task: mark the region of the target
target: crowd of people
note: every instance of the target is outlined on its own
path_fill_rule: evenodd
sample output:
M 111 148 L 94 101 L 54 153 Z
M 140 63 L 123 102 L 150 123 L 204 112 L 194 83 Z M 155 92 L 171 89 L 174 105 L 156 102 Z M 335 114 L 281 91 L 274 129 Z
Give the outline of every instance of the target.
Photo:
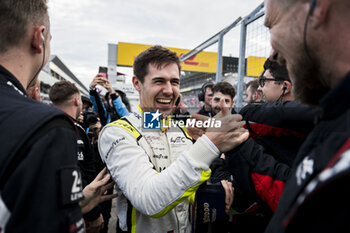
M 266 13 L 265 24 L 270 30 L 272 51 L 259 78 L 246 84 L 246 106 L 237 113 L 234 109 L 235 88 L 228 82 L 208 82 L 203 84 L 198 99 L 204 103 L 198 114 L 189 115 L 180 93 L 181 64 L 177 54 L 159 45 L 151 47 L 139 54 L 134 61 L 132 82 L 140 97 L 140 102 L 136 111 L 132 112 L 126 94 L 119 90 L 115 90 L 106 75 L 98 74 L 91 80 L 89 98 L 82 96 L 74 84 L 61 80 L 51 87 L 49 96 L 53 106 L 40 103 L 40 84 L 38 74 L 47 61 L 50 53 L 50 23 L 45 0 L 1 0 L 0 5 L 0 26 L 2 33 L 0 37 L 0 95 L 3 101 L 0 111 L 1 148 L 0 163 L 0 232 L 110 232 L 108 225 L 110 218 L 112 199 L 116 198 L 117 227 L 112 232 L 196 232 L 349 232 L 349 192 L 346 186 L 350 179 L 350 139 L 349 116 L 350 60 L 347 40 L 350 36 L 349 19 L 350 2 L 346 0 L 265 0 Z M 97 84 L 107 91 L 103 97 L 96 89 Z

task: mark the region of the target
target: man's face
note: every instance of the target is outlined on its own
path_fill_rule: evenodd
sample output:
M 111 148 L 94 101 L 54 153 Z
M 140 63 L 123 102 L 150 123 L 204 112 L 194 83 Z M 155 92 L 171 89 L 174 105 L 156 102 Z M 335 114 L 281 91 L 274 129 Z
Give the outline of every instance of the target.
M 143 111 L 155 111 L 159 110 L 163 115 L 169 115 L 176 109 L 175 102 L 179 95 L 180 78 L 179 69 L 176 63 L 172 63 L 168 65 L 162 65 L 159 69 L 153 64 L 149 64 L 148 70 L 148 74 L 144 78 L 144 82 L 142 83 L 135 77 L 133 77 L 133 82 L 134 86 L 138 91 L 140 95 L 140 106 Z
M 261 91 L 262 95 L 262 100 L 265 102 L 275 102 L 280 98 L 283 93 L 283 84 L 272 80 L 265 80 L 264 85 L 263 87 L 259 86 L 258 90 Z M 270 72 L 270 70 L 266 70 L 263 78 L 274 79 L 274 78 Z
M 82 112 L 82 104 L 83 106 L 81 99 L 81 95 L 79 94 L 75 94 L 77 99 L 78 104 L 77 108 L 76 117 L 75 119 L 79 119 L 78 118 Z
M 305 51 L 304 37 L 305 23 L 309 8 L 309 1 L 296 1 L 289 6 L 288 9 L 284 6 L 282 1 L 276 0 L 265 0 L 266 12 L 265 25 L 270 29 L 271 39 L 271 44 L 274 51 L 274 56 L 280 64 L 286 64 L 293 86 L 294 96 L 299 100 L 307 104 L 317 105 L 319 100 L 328 90 L 325 84 L 324 74 L 322 74 L 317 57 L 313 56 L 313 61 L 309 58 Z M 310 51 L 312 56 L 314 48 L 312 48 L 313 43 L 309 41 L 311 34 L 307 35 L 307 45 Z M 307 30 L 310 32 L 310 24 Z
M 207 87 L 205 91 L 205 97 L 204 102 L 206 106 L 207 104 L 208 108 L 211 104 L 212 99 L 213 97 L 213 93 L 211 88 L 209 87 Z
M 230 95 L 221 93 L 220 91 L 213 93 L 212 103 L 211 101 L 212 109 L 215 115 L 221 111 L 220 102 L 222 98 L 224 101 L 224 107 L 229 109 L 230 111 L 232 107 L 234 102 Z
M 251 87 L 252 86 L 248 86 L 248 88 L 246 90 L 246 96 L 247 94 L 245 101 L 245 102 L 250 103 L 255 101 L 254 97 L 254 93 Z
M 83 104 L 82 111 L 85 112 L 90 108 L 90 104 L 87 102 L 83 101 Z

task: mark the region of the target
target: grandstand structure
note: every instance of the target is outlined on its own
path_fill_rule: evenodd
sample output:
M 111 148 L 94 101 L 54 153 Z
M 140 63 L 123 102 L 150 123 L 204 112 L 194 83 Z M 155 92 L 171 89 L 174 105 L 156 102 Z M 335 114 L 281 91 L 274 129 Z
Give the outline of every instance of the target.
M 46 103 L 50 103 L 49 96 L 49 91 L 51 86 L 55 83 L 62 80 L 66 80 L 71 82 L 75 84 L 80 91 L 81 95 L 88 96 L 88 89 L 83 84 L 70 70 L 62 61 L 57 55 L 51 55 L 47 63 L 44 67 L 39 74 L 39 79 L 41 83 L 40 91 L 42 100 L 42 102 Z

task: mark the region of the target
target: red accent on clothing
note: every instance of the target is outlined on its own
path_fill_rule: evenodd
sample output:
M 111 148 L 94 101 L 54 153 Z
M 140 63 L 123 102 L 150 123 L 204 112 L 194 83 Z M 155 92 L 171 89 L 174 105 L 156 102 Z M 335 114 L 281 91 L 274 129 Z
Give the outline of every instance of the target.
M 75 224 L 72 224 L 70 227 L 70 232 L 72 232 L 76 231 L 77 228 Z
M 250 128 L 255 132 L 255 134 L 263 136 L 272 136 L 276 137 L 287 136 L 292 136 L 300 138 L 305 138 L 305 135 L 300 133 L 297 131 L 284 128 L 281 128 L 268 125 L 264 124 L 256 123 L 249 123 Z M 250 135 L 254 137 L 253 135 L 252 134 Z
M 344 152 L 350 148 L 350 138 L 347 139 L 347 140 L 336 154 L 330 161 L 325 168 L 326 169 L 332 167 L 333 167 L 333 166 L 344 153 Z
M 268 204 L 273 211 L 275 211 L 276 210 L 279 199 L 281 196 L 284 189 L 285 183 L 282 181 L 277 180 L 273 180 L 272 177 L 269 176 L 256 173 L 252 173 L 252 179 L 255 186 L 255 189 L 257 193 L 262 199 L 264 201 Z

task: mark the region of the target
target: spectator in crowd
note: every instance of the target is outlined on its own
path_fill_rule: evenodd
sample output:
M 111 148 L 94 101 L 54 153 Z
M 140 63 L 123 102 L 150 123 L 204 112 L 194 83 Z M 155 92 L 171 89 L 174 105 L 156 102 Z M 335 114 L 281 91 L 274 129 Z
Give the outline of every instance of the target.
M 99 117 L 103 126 L 108 124 L 122 117 L 127 116 L 129 112 L 118 93 L 113 89 L 109 79 L 103 74 L 100 73 L 95 76 L 90 85 L 90 98 L 93 105 L 93 110 L 99 114 Z M 101 99 L 100 95 L 96 90 L 97 85 L 104 87 L 108 91 L 105 96 L 107 108 Z
M 258 103 L 262 101 L 261 94 L 262 96 L 261 91 L 258 91 L 259 86 L 259 82 L 258 79 L 254 79 L 246 84 L 246 97 L 245 101 L 248 103 Z
M 76 143 L 74 127 L 67 116 L 60 111 L 56 109 L 28 98 L 25 90 L 37 81 L 38 74 L 47 61 L 50 53 L 50 23 L 45 0 L 1 0 L 0 5 L 0 31 L 5 33 L 0 33 L 0 96 L 3 102 L 0 111 L 0 140 L 7 143 L 1 143 L 0 166 L 0 232 L 79 232 L 84 231 L 84 224 L 81 213 L 88 211 L 99 202 L 110 198 L 103 195 L 110 175 L 105 176 L 105 171 L 98 175 L 95 180 L 82 191 L 80 171 L 76 163 Z
M 89 111 L 84 113 L 85 119 L 87 120 L 83 123 L 87 126 L 88 130 L 87 128 L 88 135 L 94 152 L 95 158 L 94 156 L 95 166 L 96 170 L 99 171 L 103 170 L 105 166 L 100 156 L 97 143 L 98 141 L 99 135 L 102 129 L 102 125 L 98 116 L 98 114 L 92 111 Z M 104 226 L 101 230 L 101 233 L 107 233 L 108 231 L 108 225 L 111 214 L 110 215 L 112 204 L 112 200 L 109 200 L 104 202 L 100 204 L 101 210 L 101 214 L 102 212 L 104 222 Z M 107 191 L 109 195 L 113 193 L 113 188 L 112 188 Z
M 204 83 L 201 89 L 201 91 L 198 95 L 198 97 L 199 101 L 203 101 L 204 103 L 203 107 L 196 113 L 205 116 L 212 117 L 211 100 L 212 102 L 213 93 L 212 89 L 214 85 L 214 83 L 212 82 L 208 82 Z
M 180 64 L 179 59 L 175 53 L 161 46 L 153 46 L 137 56 L 134 62 L 134 69 L 133 84 L 140 95 L 140 103 L 138 111 L 103 128 L 99 140 L 99 147 L 100 153 L 115 181 L 119 197 L 117 198 L 118 232 L 191 232 L 188 213 L 189 205 L 189 198 L 193 195 L 200 184 L 207 180 L 210 176 L 209 166 L 214 159 L 224 152 L 245 140 L 248 134 L 241 128 L 240 115 L 230 115 L 226 109 L 217 115 L 217 120 L 221 120 L 221 129 L 210 129 L 192 145 L 192 140 L 188 135 L 185 128 L 175 127 L 162 128 L 149 131 L 143 129 L 142 116 L 149 111 L 156 112 L 151 114 L 150 118 L 165 120 L 176 108 L 175 103 L 179 95 L 180 77 Z M 227 198 L 232 200 L 232 187 L 227 187 Z
M 308 136 L 297 156 L 289 179 L 285 186 L 276 211 L 268 227 L 266 232 L 344 232 L 350 229 L 349 216 L 349 189 L 345 188 L 349 182 L 350 176 L 349 149 L 350 91 L 350 56 L 349 52 L 350 46 L 348 42 L 350 38 L 349 18 L 350 0 L 317 0 L 305 1 L 297 0 L 291 1 L 265 0 L 266 12 L 265 25 L 270 29 L 273 52 L 269 58 L 287 65 L 294 88 L 293 89 L 295 98 L 304 103 L 322 107 L 322 112 L 313 131 Z
M 280 65 L 276 62 L 271 61 L 267 59 L 264 64 L 264 70 L 262 74 L 259 78 L 259 85 L 258 89 L 262 94 L 262 100 L 265 102 L 276 102 L 281 101 L 294 100 L 292 92 L 292 85 L 288 73 L 286 66 Z
M 236 92 L 234 88 L 230 83 L 226 82 L 222 81 L 224 82 L 219 82 L 213 86 L 212 93 L 213 91 L 213 95 L 211 103 L 212 112 L 212 116 L 214 116 L 220 112 L 222 107 L 220 104 L 223 99 L 225 109 L 226 107 L 230 112 L 233 107 L 234 103 L 234 98 L 236 94 Z
M 82 108 L 82 112 L 85 112 L 92 108 L 92 104 L 91 100 L 87 97 L 85 96 L 81 96 L 81 100 L 83 105 Z
M 78 161 L 78 165 L 82 173 L 83 187 L 84 187 L 92 181 L 93 181 L 96 175 L 96 171 L 94 161 L 94 154 L 89 140 L 87 136 L 83 127 L 78 123 L 77 119 L 81 113 L 82 109 L 82 105 L 81 96 L 79 90 L 73 83 L 64 80 L 55 83 L 51 88 L 49 93 L 49 97 L 53 104 L 53 106 L 63 111 L 71 118 L 75 125 L 78 133 L 77 136 L 77 143 L 78 149 L 76 157 Z M 103 226 L 103 218 L 100 212 L 100 208 L 98 206 L 88 213 L 84 215 L 84 219 L 88 222 L 88 228 L 89 232 L 98 232 Z

